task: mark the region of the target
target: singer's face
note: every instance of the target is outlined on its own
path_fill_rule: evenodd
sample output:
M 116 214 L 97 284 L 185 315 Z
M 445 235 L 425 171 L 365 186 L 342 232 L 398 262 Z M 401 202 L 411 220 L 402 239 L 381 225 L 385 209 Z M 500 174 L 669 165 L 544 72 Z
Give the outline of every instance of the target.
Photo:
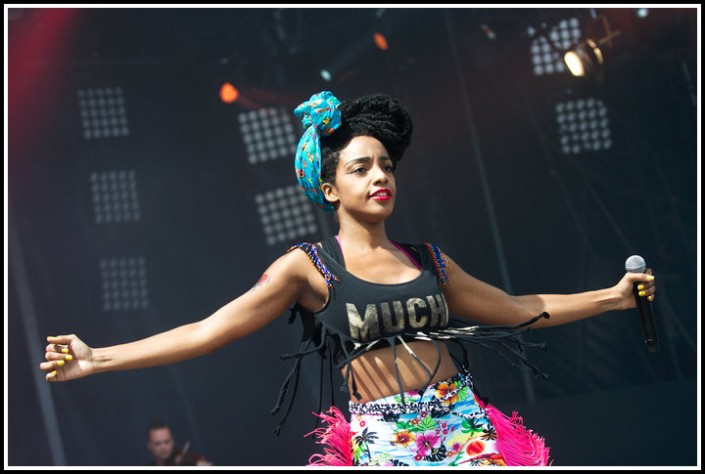
M 345 215 L 364 221 L 384 219 L 389 216 L 393 210 L 396 197 L 396 183 L 394 175 L 394 164 L 383 144 L 377 139 L 367 136 L 356 136 L 350 142 L 340 153 L 336 174 L 335 183 L 324 183 L 321 188 L 327 200 L 332 203 L 339 204 L 337 215 L 341 218 Z
M 149 450 L 153 455 L 155 460 L 158 464 L 168 459 L 172 452 L 174 447 L 174 441 L 171 432 L 169 428 L 158 428 L 150 431 L 147 446 Z

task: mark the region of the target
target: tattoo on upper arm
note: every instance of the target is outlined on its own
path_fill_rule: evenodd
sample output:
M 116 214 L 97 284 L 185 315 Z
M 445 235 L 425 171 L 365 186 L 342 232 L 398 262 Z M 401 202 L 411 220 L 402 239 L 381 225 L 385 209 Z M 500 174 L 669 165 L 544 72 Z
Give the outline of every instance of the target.
M 256 284 L 252 287 L 250 291 L 252 291 L 266 284 L 270 281 L 270 276 L 265 273 L 260 277 Z

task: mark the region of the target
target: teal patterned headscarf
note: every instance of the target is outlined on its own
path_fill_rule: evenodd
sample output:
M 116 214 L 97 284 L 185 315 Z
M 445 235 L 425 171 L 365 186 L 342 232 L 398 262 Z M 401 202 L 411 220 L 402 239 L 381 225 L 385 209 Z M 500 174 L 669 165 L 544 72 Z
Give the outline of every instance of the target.
M 295 157 L 295 166 L 297 178 L 300 186 L 308 198 L 329 213 L 334 210 L 334 206 L 326 200 L 321 189 L 321 161 L 320 136 L 327 136 L 331 134 L 341 125 L 341 114 L 338 109 L 340 102 L 330 91 L 324 91 L 314 95 L 307 101 L 301 104 L 294 110 L 294 114 L 301 119 L 305 131 L 298 144 Z

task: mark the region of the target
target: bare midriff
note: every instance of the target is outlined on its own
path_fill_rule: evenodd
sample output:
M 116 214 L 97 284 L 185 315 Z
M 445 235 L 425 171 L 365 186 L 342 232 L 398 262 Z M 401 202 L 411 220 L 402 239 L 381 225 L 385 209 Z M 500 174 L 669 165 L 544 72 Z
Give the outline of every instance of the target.
M 435 367 L 439 363 L 438 369 L 429 382 L 429 375 L 415 358 L 399 343 L 396 348 L 396 363 L 404 391 L 419 389 L 429 383 L 445 380 L 456 374 L 458 370 L 444 342 L 418 341 L 412 341 L 406 343 L 418 358 L 428 369 L 432 374 Z M 350 362 L 352 372 L 358 393 L 363 397 L 359 400 L 353 395 L 352 384 L 352 376 L 349 382 L 349 392 L 351 396 L 351 401 L 358 403 L 364 403 L 397 394 L 400 390 L 395 367 L 394 354 L 391 346 L 385 346 L 362 354 Z M 342 374 L 345 376 L 345 367 Z

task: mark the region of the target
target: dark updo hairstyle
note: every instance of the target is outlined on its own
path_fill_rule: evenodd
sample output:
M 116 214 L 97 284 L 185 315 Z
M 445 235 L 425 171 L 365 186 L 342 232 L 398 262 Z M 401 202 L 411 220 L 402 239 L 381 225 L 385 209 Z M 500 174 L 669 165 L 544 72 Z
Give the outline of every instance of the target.
M 384 94 L 372 94 L 363 96 L 355 100 L 342 102 L 339 107 L 341 114 L 341 126 L 330 135 L 320 137 L 321 153 L 321 176 L 322 182 L 334 183 L 336 171 L 341 150 L 347 146 L 354 137 L 361 136 L 370 136 L 380 141 L 386 149 L 395 167 L 402 157 L 410 142 L 413 129 L 411 118 L 407 110 L 401 105 L 399 101 Z

